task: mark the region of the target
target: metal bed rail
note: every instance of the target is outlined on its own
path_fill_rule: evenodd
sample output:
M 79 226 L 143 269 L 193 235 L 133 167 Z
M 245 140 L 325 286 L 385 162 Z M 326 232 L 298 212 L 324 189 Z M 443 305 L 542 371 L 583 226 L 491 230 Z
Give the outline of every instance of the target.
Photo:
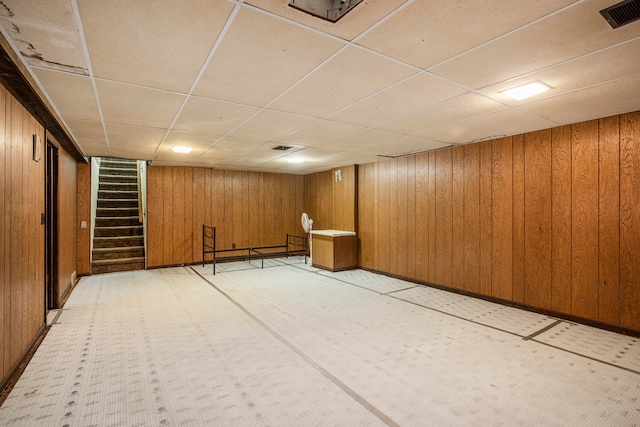
M 307 262 L 308 254 L 307 250 L 308 246 L 307 237 L 286 234 L 286 243 L 283 245 L 275 245 L 255 247 L 224 249 L 217 249 L 216 231 L 216 227 L 209 227 L 203 224 L 202 227 L 202 265 L 205 266 L 208 254 L 213 254 L 212 265 L 213 263 L 213 274 L 216 275 L 216 263 L 221 262 L 242 261 L 256 259 L 261 260 L 261 268 L 264 268 L 264 259 L 282 256 L 288 257 L 294 255 L 305 255 L 305 265 Z M 235 255 L 218 256 L 218 254 L 228 254 L 230 253 Z

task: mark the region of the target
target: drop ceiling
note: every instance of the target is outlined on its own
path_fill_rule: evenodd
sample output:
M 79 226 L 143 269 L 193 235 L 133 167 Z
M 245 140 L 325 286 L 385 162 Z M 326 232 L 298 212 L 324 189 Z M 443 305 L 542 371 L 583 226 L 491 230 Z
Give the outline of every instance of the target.
M 165 0 L 143 1 L 63 0 L 52 2 L 29 0 L 5 0 L 0 3 L 1 31 L 49 102 L 64 128 L 84 156 L 110 156 L 148 160 L 154 164 L 304 174 L 350 164 L 363 164 L 386 158 L 548 128 L 640 109 L 640 20 L 613 30 L 599 12 L 617 2 L 608 0 L 467 1 L 423 0 L 365 0 L 334 24 L 288 6 L 289 0 Z M 500 92 L 533 81 L 542 81 L 553 89 L 529 99 L 516 102 Z M 194 148 L 189 154 L 173 153 L 175 145 Z M 272 150 L 281 144 L 293 147 L 285 152 Z M 304 163 L 288 163 L 290 157 L 303 157 Z

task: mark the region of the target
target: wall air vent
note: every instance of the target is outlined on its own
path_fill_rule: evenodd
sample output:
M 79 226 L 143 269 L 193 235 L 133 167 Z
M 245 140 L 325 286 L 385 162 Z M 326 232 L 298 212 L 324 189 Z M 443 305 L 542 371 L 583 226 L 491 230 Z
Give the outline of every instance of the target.
M 600 11 L 601 14 L 614 29 L 630 23 L 640 19 L 640 0 L 626 0 Z
M 312 15 L 332 22 L 336 22 L 343 16 L 357 5 L 363 1 L 361 0 L 290 0 L 289 6 Z
M 284 151 L 290 150 L 290 149 L 294 147 L 288 146 L 276 146 L 278 147 L 274 147 L 273 150 Z

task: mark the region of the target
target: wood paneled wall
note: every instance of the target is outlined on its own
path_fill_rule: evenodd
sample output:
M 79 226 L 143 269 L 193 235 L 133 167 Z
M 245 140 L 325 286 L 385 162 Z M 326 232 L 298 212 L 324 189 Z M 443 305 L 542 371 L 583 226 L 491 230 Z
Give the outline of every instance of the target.
M 41 214 L 44 210 L 44 137 L 44 129 L 6 89 L 0 86 L 0 231 L 0 316 L 0 386 L 3 386 L 44 326 L 44 226 L 40 224 Z M 39 135 L 42 142 L 40 163 L 32 161 L 32 137 L 35 133 Z
M 304 186 L 304 177 L 294 175 L 216 170 L 202 168 L 156 167 L 150 166 L 147 171 L 147 229 L 148 235 L 147 264 L 151 267 L 202 262 L 202 224 L 217 227 L 218 248 L 224 249 L 231 248 L 233 243 L 238 247 L 277 245 L 285 245 L 286 233 L 303 236 L 300 223 Z
M 332 171 L 325 171 L 304 176 L 304 199 L 303 204 L 304 210 L 314 222 L 313 229 L 332 229 Z
M 324 229 L 334 229 L 352 231 L 357 231 L 357 195 L 358 181 L 357 166 L 350 165 L 323 172 L 306 175 L 304 179 L 304 210 L 314 222 L 313 228 L 317 230 Z M 336 183 L 335 174 L 340 169 L 341 181 Z
M 77 275 L 78 247 L 78 188 L 77 162 L 60 147 L 58 159 L 58 263 L 58 280 L 56 306 L 59 307 L 62 303 L 65 296 L 70 290 L 73 284 L 72 276 Z
M 90 275 L 91 241 L 91 171 L 91 163 L 77 165 L 77 185 L 78 191 L 77 195 L 78 213 L 77 223 L 78 231 L 77 254 L 78 252 L 77 271 L 77 276 Z M 85 220 L 88 227 L 84 229 L 80 228 L 80 223 Z
M 529 306 L 640 331 L 640 111 L 582 123 L 360 166 L 359 170 L 358 207 L 361 267 L 525 304 Z
M 357 211 L 357 199 L 356 195 L 357 183 L 357 166 L 353 165 L 332 169 L 331 190 L 331 199 L 332 229 L 351 231 L 356 231 Z M 337 182 L 335 177 L 338 170 L 340 174 L 341 180 Z

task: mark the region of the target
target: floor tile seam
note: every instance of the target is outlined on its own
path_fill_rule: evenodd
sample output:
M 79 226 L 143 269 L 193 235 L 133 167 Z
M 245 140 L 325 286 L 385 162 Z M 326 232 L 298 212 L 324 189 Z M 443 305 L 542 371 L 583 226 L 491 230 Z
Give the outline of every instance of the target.
M 520 334 L 510 331 L 499 328 L 483 323 L 479 322 L 460 316 L 441 310 L 431 307 L 423 305 L 419 303 L 403 299 L 399 297 L 392 295 L 388 295 L 388 297 L 429 310 L 448 316 L 464 321 L 469 322 L 474 324 L 501 332 L 521 338 L 524 338 L 524 336 Z
M 194 270 L 203 280 L 211 285 L 215 289 L 224 296 L 269 333 L 300 357 L 308 364 L 319 372 L 352 398 L 359 404 L 389 426 L 396 427 L 400 425 L 394 421 L 372 404 L 323 367 L 316 362 L 274 330 L 254 315 L 247 309 L 229 295 L 220 289 L 206 278 Z
M 634 370 L 621 365 L 616 365 L 616 364 L 599 359 L 583 354 L 561 347 L 542 341 L 532 338 L 530 341 L 540 344 L 568 353 L 581 357 L 615 368 L 620 369 L 640 376 L 640 371 Z

